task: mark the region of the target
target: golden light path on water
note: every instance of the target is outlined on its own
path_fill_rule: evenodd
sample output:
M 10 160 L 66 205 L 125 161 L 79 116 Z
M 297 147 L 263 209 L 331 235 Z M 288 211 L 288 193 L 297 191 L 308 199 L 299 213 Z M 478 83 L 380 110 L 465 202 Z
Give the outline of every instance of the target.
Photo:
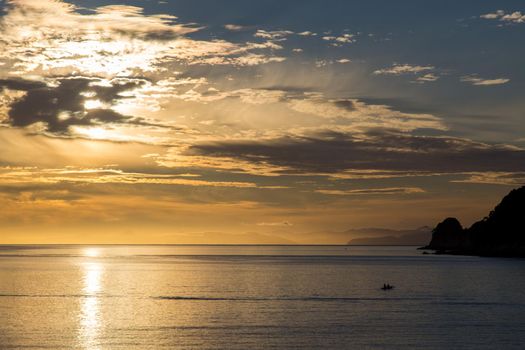
M 102 263 L 95 261 L 86 261 L 81 264 L 83 276 L 83 289 L 82 291 L 84 296 L 81 303 L 79 331 L 78 336 L 78 341 L 83 349 L 95 350 L 101 349 L 98 345 L 98 340 L 101 327 L 100 302 L 99 295 L 102 291 L 102 278 L 104 271 L 104 267 Z M 94 248 L 89 248 L 84 251 L 84 255 L 88 258 L 95 258 L 99 255 L 99 251 Z

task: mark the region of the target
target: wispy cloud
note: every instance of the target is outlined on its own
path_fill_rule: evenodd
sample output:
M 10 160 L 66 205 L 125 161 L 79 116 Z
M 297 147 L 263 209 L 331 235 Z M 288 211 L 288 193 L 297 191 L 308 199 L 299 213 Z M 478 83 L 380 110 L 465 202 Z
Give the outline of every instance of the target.
M 60 169 L 40 169 L 33 167 L 5 167 L 0 169 L 0 181 L 3 185 L 38 184 L 78 183 L 93 184 L 121 184 L 134 185 L 138 184 L 151 185 L 166 185 L 206 187 L 258 188 L 255 183 L 247 182 L 223 181 L 209 181 L 197 179 L 190 179 L 185 176 L 160 174 L 142 173 L 133 173 L 111 168 L 81 168 L 71 167 Z M 264 186 L 260 188 L 273 188 L 270 186 Z
M 423 189 L 416 187 L 393 187 L 389 188 L 368 188 L 364 189 L 342 190 L 320 189 L 315 191 L 322 194 L 331 195 L 343 196 L 362 195 L 394 195 L 405 194 L 426 193 Z
M 328 99 L 318 94 L 311 94 L 296 98 L 289 98 L 288 103 L 289 107 L 295 111 L 315 115 L 322 118 L 333 119 L 343 119 L 347 120 L 348 129 L 353 129 L 354 131 L 375 128 L 383 128 L 387 129 L 409 131 L 421 128 L 427 128 L 441 130 L 446 129 L 439 118 L 430 114 L 418 113 L 407 113 L 395 110 L 385 105 L 380 105 L 368 104 L 357 99 Z
M 240 31 L 245 29 L 245 27 L 241 25 L 233 24 L 227 24 L 223 26 L 225 27 L 224 28 L 231 31 Z
M 467 75 L 469 76 L 464 76 L 460 78 L 461 82 L 469 83 L 476 86 L 485 86 L 500 85 L 508 83 L 511 80 L 507 78 L 484 79 L 476 75 Z
M 343 44 L 347 44 L 356 42 L 356 38 L 354 34 L 352 34 L 346 33 L 338 36 L 330 35 L 326 35 L 321 38 L 325 41 L 331 42 L 331 45 L 337 47 L 342 45 Z
M 525 185 L 525 172 L 474 172 L 472 173 L 466 173 L 464 179 L 454 180 L 451 182 L 462 183 L 489 184 L 496 185 L 517 186 L 521 186 Z
M 395 130 L 410 131 L 423 128 L 427 129 L 446 130 L 447 128 L 440 118 L 428 113 L 413 113 L 403 112 L 386 105 L 367 103 L 355 98 L 345 98 L 335 99 L 327 98 L 322 92 L 295 90 L 297 89 L 283 90 L 279 88 L 271 88 L 261 89 L 248 88 L 236 90 L 208 92 L 204 94 L 194 94 L 190 96 L 180 96 L 181 99 L 189 98 L 193 101 L 201 101 L 206 103 L 237 100 L 250 105 L 258 105 L 273 104 L 274 112 L 279 112 L 279 116 L 294 113 L 304 114 L 305 117 L 315 118 L 318 123 L 310 124 L 312 127 L 324 125 L 328 121 L 332 124 L 339 124 L 342 129 L 355 132 L 377 128 Z M 281 117 L 275 123 L 282 123 Z M 267 119 L 273 118 L 267 115 Z
M 294 34 L 294 32 L 288 30 L 268 31 L 260 29 L 254 34 L 255 37 L 277 41 L 281 41 L 286 40 L 286 37 L 290 35 Z
M 287 221 L 283 221 L 281 222 L 261 222 L 257 223 L 257 226 L 278 227 L 286 227 L 293 226 L 293 224 Z
M 432 82 L 437 81 L 440 77 L 433 73 L 427 73 L 427 74 L 420 76 L 416 78 L 416 82 L 424 83 L 427 82 Z
M 305 31 L 297 33 L 297 35 L 302 36 L 317 36 L 318 34 L 314 32 L 310 31 Z
M 519 11 L 511 12 L 507 12 L 503 10 L 498 10 L 492 13 L 488 13 L 480 16 L 480 18 L 491 20 L 497 20 L 502 22 L 513 23 L 517 24 L 520 23 L 525 23 L 525 14 L 523 14 Z
M 412 74 L 416 74 L 431 71 L 436 68 L 433 66 L 409 65 L 411 64 L 395 64 L 390 67 L 385 68 L 377 70 L 373 72 L 376 75 L 395 75 Z

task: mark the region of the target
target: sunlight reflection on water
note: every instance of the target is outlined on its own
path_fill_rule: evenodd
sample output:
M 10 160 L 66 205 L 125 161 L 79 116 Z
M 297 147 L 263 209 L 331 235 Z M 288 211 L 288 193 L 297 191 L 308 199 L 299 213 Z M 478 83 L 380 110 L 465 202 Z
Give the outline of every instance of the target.
M 412 247 L 218 246 L 102 246 L 55 247 L 43 246 L 32 249 L 3 248 L 6 254 L 0 260 L 0 349 L 66 349 L 103 350 L 188 349 L 400 349 L 423 348 L 427 350 L 456 349 L 522 349 L 525 341 L 525 260 L 435 255 L 423 255 Z M 394 284 L 397 288 L 387 293 L 380 289 L 384 282 Z
M 82 264 L 83 276 L 83 292 L 85 296 L 82 300 L 80 317 L 79 342 L 83 348 L 96 350 L 100 348 L 97 346 L 101 325 L 101 321 L 99 299 L 99 294 L 102 290 L 102 285 L 101 281 L 104 270 L 103 264 L 98 262 L 86 262 Z
M 99 249 L 95 248 L 87 248 L 83 250 L 83 255 L 87 257 L 97 257 L 101 254 L 100 253 Z

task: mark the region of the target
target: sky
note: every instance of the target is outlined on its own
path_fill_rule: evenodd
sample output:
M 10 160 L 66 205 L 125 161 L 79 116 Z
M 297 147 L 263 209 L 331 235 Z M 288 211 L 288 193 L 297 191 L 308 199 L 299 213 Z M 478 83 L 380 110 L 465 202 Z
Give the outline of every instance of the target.
M 445 217 L 457 216 L 466 227 L 486 215 L 505 193 L 525 183 L 525 71 L 523 67 L 525 27 L 524 1 L 352 1 L 321 0 L 259 1 L 231 0 L 102 1 L 0 0 L 0 243 L 264 243 L 343 244 L 375 228 L 406 230 L 435 225 Z

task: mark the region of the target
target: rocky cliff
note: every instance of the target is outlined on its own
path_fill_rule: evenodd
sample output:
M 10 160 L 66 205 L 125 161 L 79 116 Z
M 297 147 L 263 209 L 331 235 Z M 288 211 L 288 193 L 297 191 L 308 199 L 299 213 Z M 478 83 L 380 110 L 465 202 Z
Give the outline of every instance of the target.
M 435 250 L 439 253 L 461 254 L 491 256 L 502 256 L 525 257 L 525 186 L 512 191 L 502 200 L 488 216 L 472 225 L 470 228 L 464 229 L 456 218 L 447 218 L 436 226 L 432 233 L 432 239 L 429 245 L 422 248 Z

